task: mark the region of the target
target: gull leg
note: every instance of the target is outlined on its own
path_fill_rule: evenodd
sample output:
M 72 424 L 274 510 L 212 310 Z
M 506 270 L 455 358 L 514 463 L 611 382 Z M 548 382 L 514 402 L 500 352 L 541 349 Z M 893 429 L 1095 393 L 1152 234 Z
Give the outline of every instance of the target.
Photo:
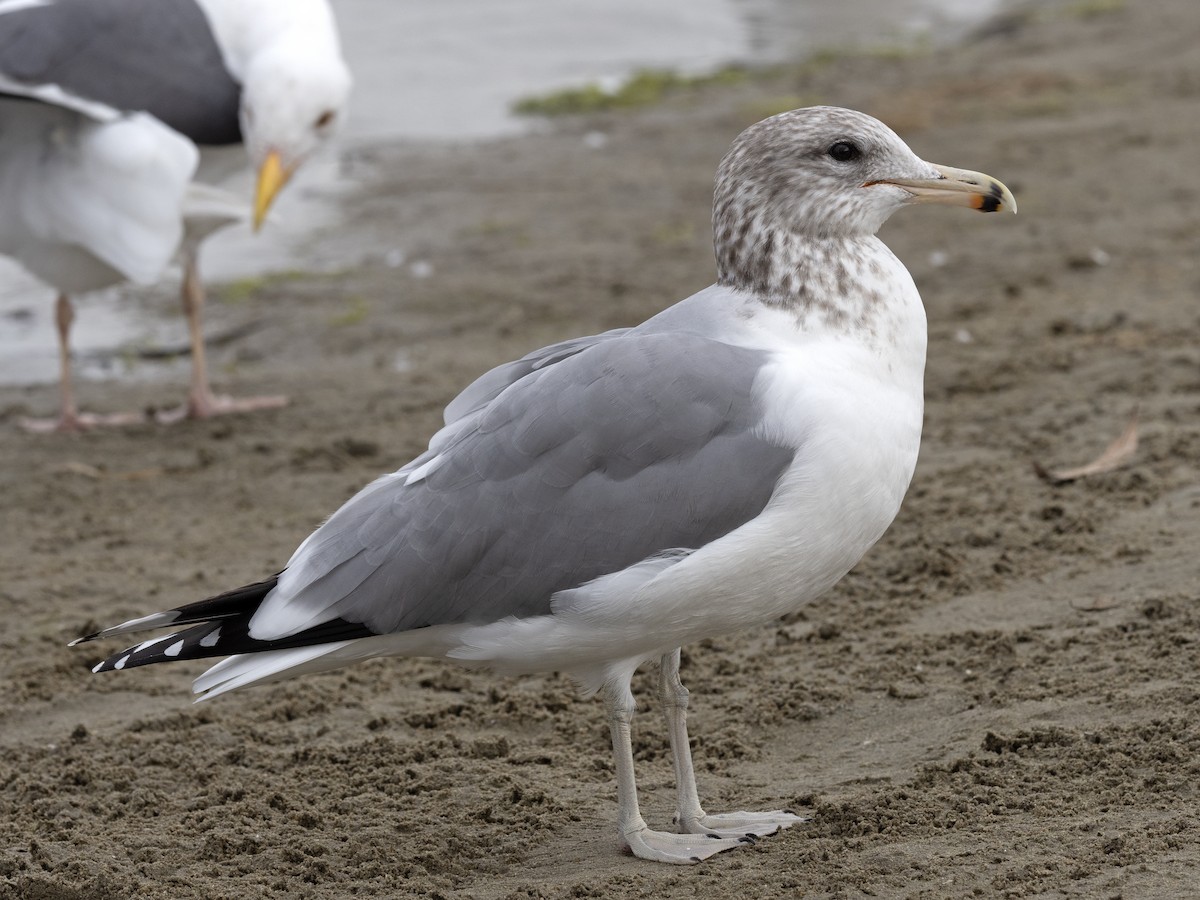
M 182 304 L 188 326 L 192 361 L 187 410 L 189 417 L 202 418 L 211 415 L 215 402 L 208 380 L 206 349 L 203 332 L 202 319 L 205 296 L 203 285 L 199 277 L 197 252 L 195 248 L 187 247 L 184 251 L 184 270 L 182 284 Z
M 184 267 L 181 297 L 189 332 L 192 366 L 188 399 L 184 406 L 158 414 L 159 422 L 172 423 L 185 418 L 202 419 L 222 414 L 254 411 L 285 406 L 289 400 L 283 396 L 267 396 L 237 399 L 211 393 L 202 321 L 205 293 L 198 266 L 198 247 L 186 244 L 182 251 Z
M 686 713 L 690 694 L 679 678 L 680 650 L 662 656 L 660 664 L 659 696 L 669 736 L 677 785 L 678 807 L 675 821 L 680 832 L 694 834 L 713 834 L 726 838 L 739 836 L 754 837 L 770 835 L 807 819 L 785 810 L 762 812 L 740 812 L 711 815 L 705 813 L 700 804 L 686 726 Z
M 73 389 L 71 358 L 69 338 L 71 329 L 75 316 L 72 304 L 67 294 L 59 293 L 56 302 L 55 318 L 59 341 L 60 367 L 60 430 L 75 430 L 80 427 L 78 411 Z
M 623 841 L 638 858 L 676 864 L 693 864 L 722 851 L 740 846 L 747 841 L 744 837 L 724 837 L 706 834 L 679 834 L 650 831 L 640 813 L 635 778 L 630 735 L 630 726 L 634 708 L 634 701 L 627 682 L 617 685 L 610 682 L 605 689 L 605 698 L 612 739 L 618 791 L 618 826 Z
M 22 418 L 19 423 L 22 428 L 31 432 L 46 433 L 54 431 L 73 432 L 93 427 L 132 424 L 143 420 L 144 416 L 134 413 L 126 413 L 103 416 L 91 414 L 81 414 L 78 410 L 73 389 L 70 343 L 70 332 L 75 316 L 73 306 L 67 294 L 61 292 L 56 301 L 55 320 L 58 337 L 60 361 L 60 416 L 56 419 Z

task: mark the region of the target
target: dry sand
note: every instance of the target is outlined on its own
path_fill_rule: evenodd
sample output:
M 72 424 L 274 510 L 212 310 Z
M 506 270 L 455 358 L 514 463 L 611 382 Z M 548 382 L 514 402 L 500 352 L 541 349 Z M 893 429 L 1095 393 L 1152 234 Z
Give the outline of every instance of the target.
M 921 55 L 862 54 L 675 99 L 652 111 L 564 123 L 552 135 L 455 150 L 384 148 L 358 159 L 366 185 L 344 226 L 322 238 L 375 254 L 355 271 L 266 282 L 248 299 L 213 304 L 213 331 L 261 318 L 263 327 L 215 352 L 222 386 L 235 392 L 289 392 L 294 403 L 276 414 L 73 436 L 26 436 L 15 418 L 54 409 L 52 387 L 0 392 L 0 898 L 150 898 L 967 897 L 1200 897 L 1200 181 L 1200 8 L 1191 0 L 1059 4 L 1001 20 L 959 47 Z M 925 159 L 987 171 L 1009 182 L 1022 206 L 1017 218 L 920 209 L 896 215 L 884 236 L 914 273 L 930 313 L 928 404 L 922 459 L 900 518 L 869 556 L 830 595 L 779 625 L 686 649 L 701 788 L 710 809 L 803 807 L 813 822 L 690 869 L 656 866 L 618 852 L 613 776 L 602 709 L 557 675 L 505 681 L 427 661 L 386 661 L 191 706 L 186 688 L 201 662 L 92 677 L 87 670 L 109 646 L 66 649 L 66 641 L 100 624 L 189 601 L 274 571 L 314 525 L 365 481 L 408 460 L 438 424 L 440 407 L 480 370 L 552 340 L 636 322 L 712 280 L 707 214 L 714 166 L 739 128 L 774 110 L 816 101 L 857 107 L 890 121 Z M 672 809 L 671 770 L 648 673 L 635 682 L 646 711 L 634 723 L 646 817 L 664 827 Z M 1097 455 L 1139 407 L 1142 445 L 1129 467 L 1061 487 L 1039 481 L 1030 464 L 1073 465 Z M 178 368 L 160 382 L 84 385 L 83 402 L 100 410 L 173 403 L 184 390 Z M 423 280 L 382 260 L 397 245 L 434 268 Z M 175 316 L 166 288 L 145 315 Z M 608 135 L 604 148 L 585 146 L 589 130 Z

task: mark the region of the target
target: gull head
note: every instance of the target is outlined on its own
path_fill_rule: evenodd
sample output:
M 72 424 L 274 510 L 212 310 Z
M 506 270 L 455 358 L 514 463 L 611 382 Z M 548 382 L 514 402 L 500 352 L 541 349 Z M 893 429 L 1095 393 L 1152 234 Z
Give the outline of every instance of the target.
M 810 238 L 852 238 L 873 235 L 897 209 L 922 202 L 964 206 L 983 211 L 1017 210 L 1012 194 L 1000 181 L 981 173 L 935 165 L 922 160 L 885 124 L 863 113 L 834 107 L 815 107 L 785 112 L 748 127 L 735 141 L 718 169 L 714 205 L 714 236 L 719 266 L 723 271 L 753 255 L 755 246 L 767 245 L 767 253 L 779 237 Z
M 260 227 L 275 197 L 303 162 L 333 137 L 345 116 L 352 79 L 336 45 L 312 48 L 303 41 L 280 40 L 255 56 L 246 72 L 240 114 L 244 143 L 251 162 L 258 174 L 254 208 L 254 228 Z

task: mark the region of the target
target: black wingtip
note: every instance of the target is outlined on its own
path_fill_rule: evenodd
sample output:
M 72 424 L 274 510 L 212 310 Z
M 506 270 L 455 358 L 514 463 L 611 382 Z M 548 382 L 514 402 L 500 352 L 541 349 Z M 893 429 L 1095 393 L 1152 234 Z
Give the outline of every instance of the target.
M 161 628 L 192 626 L 163 636 L 147 640 L 107 657 L 91 669 L 95 673 L 132 668 L 155 663 L 228 656 L 371 637 L 377 634 L 364 625 L 337 618 L 284 638 L 264 641 L 252 638 L 249 633 L 250 622 L 265 597 L 276 584 L 279 576 L 274 577 L 192 604 L 137 619 L 75 639 L 70 646 L 109 637 Z
M 111 637 L 191 624 L 249 617 L 255 612 L 265 596 L 276 584 L 280 576 L 276 575 L 262 581 L 254 583 L 181 607 L 128 620 L 118 625 L 96 631 L 76 638 L 68 643 L 69 647 Z
M 377 635 L 363 624 L 335 619 L 288 637 L 272 640 L 258 640 L 248 635 L 252 611 L 239 618 L 227 618 L 200 623 L 162 637 L 145 641 L 110 656 L 93 668 L 94 673 L 133 668 L 163 662 L 220 657 L 352 640 Z

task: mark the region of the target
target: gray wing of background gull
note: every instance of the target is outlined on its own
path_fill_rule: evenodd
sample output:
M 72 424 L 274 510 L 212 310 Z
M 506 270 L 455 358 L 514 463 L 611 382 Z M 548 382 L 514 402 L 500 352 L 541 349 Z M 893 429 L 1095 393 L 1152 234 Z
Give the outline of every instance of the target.
M 155 626 L 221 621 L 219 640 L 213 623 L 178 634 L 187 656 L 222 656 L 271 647 L 298 646 L 450 623 L 477 623 L 549 613 L 553 595 L 659 555 L 683 556 L 739 527 L 761 512 L 796 451 L 759 434 L 760 410 L 752 385 L 768 355 L 694 334 L 619 332 L 559 344 L 526 358 L 530 371 L 514 380 L 496 370 L 477 381 L 480 401 L 436 435 L 428 452 L 396 472 L 376 480 L 349 501 L 300 546 L 279 578 L 106 631 L 109 635 Z M 163 639 L 112 656 L 97 669 L 143 665 L 160 660 L 174 640 Z M 266 635 L 253 621 L 283 623 Z
M 145 111 L 197 143 L 217 145 L 241 141 L 238 113 L 241 88 L 228 72 L 205 14 L 192 0 L 9 0 L 0 3 L 0 95 L 21 96 L 73 109 L 95 117 L 106 106 L 114 112 Z

